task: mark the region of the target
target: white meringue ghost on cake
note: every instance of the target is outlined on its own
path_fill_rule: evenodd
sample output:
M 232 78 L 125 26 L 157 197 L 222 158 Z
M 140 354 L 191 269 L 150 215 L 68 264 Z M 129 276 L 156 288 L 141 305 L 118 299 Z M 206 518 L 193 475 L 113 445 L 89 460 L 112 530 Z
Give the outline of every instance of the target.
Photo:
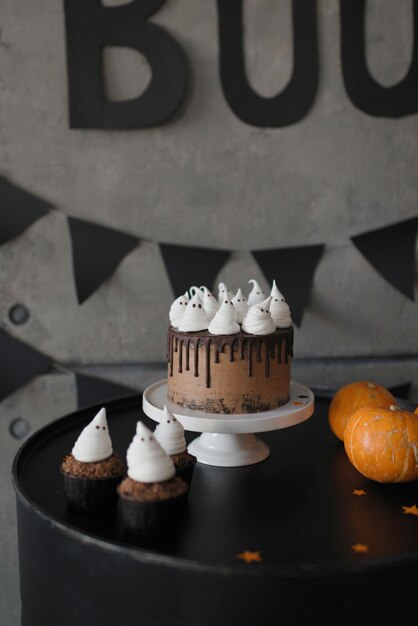
M 193 332 L 207 329 L 209 324 L 209 318 L 204 308 L 199 294 L 197 292 L 190 300 L 186 308 L 186 310 L 180 321 L 178 328 L 179 332 Z
M 218 299 L 219 305 L 222 301 L 224 296 L 227 295 L 232 299 L 233 295 L 232 291 L 225 283 L 221 282 L 218 285 Z
M 186 451 L 186 442 L 184 429 L 182 425 L 168 408 L 165 404 L 161 420 L 157 425 L 154 432 L 154 436 L 165 452 L 169 455 L 181 454 L 181 453 Z
M 239 333 L 240 329 L 237 319 L 236 311 L 231 299 L 229 298 L 227 294 L 224 294 L 224 298 L 220 305 L 218 310 L 208 326 L 208 330 L 211 334 L 218 335 L 229 335 Z
M 187 292 L 183 296 L 177 297 L 171 305 L 169 312 L 169 317 L 171 325 L 175 328 L 177 328 L 184 313 L 186 309 L 189 299 Z
M 109 435 L 106 414 L 106 409 L 102 408 L 93 419 L 83 430 L 76 441 L 72 450 L 72 454 L 75 459 L 79 461 L 88 463 L 101 461 L 107 459 L 112 456 L 113 452 L 112 443 Z
M 146 483 L 163 481 L 171 479 L 175 474 L 175 467 L 172 459 L 163 449 L 154 436 L 152 432 L 141 422 L 137 422 L 136 433 L 127 451 L 128 476 L 133 480 Z
M 202 300 L 203 306 L 208 316 L 209 320 L 213 318 L 217 311 L 219 307 L 219 303 L 218 302 L 209 289 L 205 286 L 201 286 L 200 288 L 203 293 L 203 298 Z
M 280 300 L 285 301 L 285 299 L 283 295 L 278 288 L 275 280 L 273 278 L 272 288 L 270 294 L 272 298 L 272 302 L 274 300 Z
M 247 302 L 249 307 L 262 302 L 265 300 L 266 296 L 265 292 L 263 290 L 255 279 L 251 279 L 247 282 L 252 283 L 252 288 L 248 297 Z
M 279 328 L 287 328 L 292 325 L 292 320 L 289 306 L 286 302 L 284 297 L 279 290 L 276 284 L 275 280 L 273 280 L 273 284 L 271 292 L 271 301 L 269 309 L 276 327 Z
M 270 295 L 267 299 L 260 303 L 254 305 L 250 307 L 242 323 L 242 329 L 247 333 L 257 335 L 267 335 L 275 332 L 275 324 L 269 311 L 271 297 Z
M 244 318 L 249 308 L 247 301 L 243 294 L 241 289 L 239 288 L 236 294 L 232 300 L 232 302 L 235 308 L 237 317 L 237 323 L 242 324 Z

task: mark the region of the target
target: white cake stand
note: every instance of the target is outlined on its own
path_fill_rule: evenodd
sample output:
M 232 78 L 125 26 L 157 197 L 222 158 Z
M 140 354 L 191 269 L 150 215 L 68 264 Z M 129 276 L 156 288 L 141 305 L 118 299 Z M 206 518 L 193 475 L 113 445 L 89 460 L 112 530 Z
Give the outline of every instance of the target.
M 255 464 L 267 458 L 270 453 L 270 448 L 253 433 L 271 431 L 289 427 L 300 423 L 312 416 L 314 409 L 314 394 L 309 388 L 295 381 L 290 382 L 290 401 L 277 409 L 251 414 L 216 414 L 190 410 L 167 401 L 167 383 L 166 378 L 151 385 L 143 392 L 143 409 L 147 416 L 158 422 L 161 420 L 165 404 L 170 409 L 186 430 L 203 433 L 188 445 L 189 452 L 197 457 L 199 462 L 209 465 L 225 467 L 234 467 Z

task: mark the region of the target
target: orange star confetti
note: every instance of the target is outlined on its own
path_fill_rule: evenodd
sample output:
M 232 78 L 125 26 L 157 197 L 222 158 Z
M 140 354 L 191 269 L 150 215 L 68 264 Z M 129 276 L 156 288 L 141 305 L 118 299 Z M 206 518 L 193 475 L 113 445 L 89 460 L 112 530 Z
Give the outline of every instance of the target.
M 405 514 L 410 514 L 418 516 L 418 509 L 416 505 L 415 504 L 411 506 L 402 506 L 403 509 Z
M 304 404 L 303 402 L 298 401 L 294 401 L 292 404 L 296 406 L 300 406 Z
M 362 496 L 362 495 L 366 495 L 367 492 L 362 489 L 354 489 L 352 492 L 353 495 Z
M 263 560 L 259 551 L 251 551 L 245 550 L 245 551 L 237 555 L 237 559 L 238 558 L 244 561 L 245 563 L 260 562 Z
M 358 543 L 351 546 L 352 550 L 357 553 L 367 553 L 369 549 L 368 545 L 360 543 Z

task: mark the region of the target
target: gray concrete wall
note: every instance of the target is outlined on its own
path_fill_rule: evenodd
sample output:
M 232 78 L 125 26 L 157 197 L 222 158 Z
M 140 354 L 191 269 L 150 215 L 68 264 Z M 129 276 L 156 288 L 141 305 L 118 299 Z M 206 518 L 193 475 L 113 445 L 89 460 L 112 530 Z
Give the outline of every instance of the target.
M 417 215 L 418 115 L 395 120 L 367 116 L 352 105 L 344 90 L 339 57 L 339 13 L 337 0 L 319 0 L 320 82 L 314 107 L 302 122 L 283 129 L 262 129 L 248 126 L 236 118 L 223 97 L 219 77 L 216 3 L 212 0 L 169 0 L 153 19 L 175 35 L 187 54 L 192 76 L 191 92 L 184 110 L 171 123 L 157 128 L 125 132 L 85 131 L 69 129 L 63 6 L 55 0 L 0 0 L 0 174 L 49 201 L 58 210 L 41 219 L 22 236 L 0 248 L 0 323 L 7 331 L 49 355 L 57 362 L 141 388 L 163 374 L 167 312 L 173 297 L 156 242 L 211 246 L 235 250 L 220 277 L 234 289 L 254 277 L 267 286 L 248 250 L 252 249 L 320 243 L 326 244 L 302 327 L 295 332 L 295 377 L 311 385 L 338 385 L 358 377 L 373 377 L 390 386 L 413 380 L 411 396 L 418 403 L 418 343 L 417 304 L 409 301 L 379 277 L 349 242 L 350 236 Z M 2 484 L 2 562 L 8 562 L 9 574 L 0 581 L 0 623 L 12 626 L 19 624 L 13 496 L 8 480 L 11 461 L 19 443 L 9 434 L 9 421 L 18 416 L 28 420 L 32 429 L 75 408 L 74 377 L 70 374 L 51 374 L 35 381 L 0 404 Z M 75 216 L 126 231 L 144 239 L 140 246 L 124 260 L 111 280 L 82 306 L 78 306 L 72 276 L 69 234 L 62 214 Z M 289 78 L 292 61 L 289 0 L 245 2 L 247 65 L 252 85 L 266 97 L 278 92 Z M 375 77 L 388 86 L 405 75 L 411 56 L 411 2 L 407 0 L 374 0 L 368 2 L 368 62 Z M 130 50 L 109 50 L 106 55 L 106 91 L 113 97 L 135 97 L 149 76 L 146 62 Z M 7 314 L 14 303 L 22 303 L 31 311 L 28 323 L 14 327 Z
M 392 355 L 418 352 L 417 306 L 387 284 L 348 241 L 350 236 L 417 214 L 418 115 L 395 120 L 366 116 L 352 105 L 344 90 L 340 66 L 338 4 L 334 1 L 319 1 L 320 55 L 320 83 L 314 108 L 302 122 L 285 128 L 261 129 L 243 124 L 227 106 L 219 82 L 216 3 L 208 0 L 169 0 L 154 19 L 173 34 L 187 53 L 193 78 L 190 97 L 182 114 L 169 124 L 154 129 L 117 132 L 69 130 L 63 12 L 61 4 L 51 0 L 2 0 L 0 172 L 47 200 L 61 212 L 124 230 L 147 240 L 124 260 L 112 280 L 81 307 L 77 304 L 72 278 L 70 242 L 65 220 L 55 213 L 43 218 L 22 237 L 1 248 L 0 317 L 9 331 L 60 361 L 89 363 L 161 361 L 165 353 L 164 336 L 168 309 L 172 295 L 156 242 L 215 246 L 236 251 L 220 277 L 235 287 L 254 277 L 263 279 L 248 249 L 326 242 L 327 249 L 318 269 L 310 304 L 302 327 L 296 334 L 296 356 Z M 289 1 L 245 2 L 248 31 L 246 55 L 252 84 L 265 96 L 280 90 L 288 78 L 292 61 Z M 371 1 L 368 34 L 370 66 L 377 78 L 387 84 L 399 80 L 407 70 L 411 52 L 411 2 L 407 1 Z M 135 52 L 107 56 L 107 81 L 115 94 L 131 95 L 143 73 Z M 8 322 L 7 311 L 16 302 L 22 302 L 32 311 L 29 323 L 17 329 Z

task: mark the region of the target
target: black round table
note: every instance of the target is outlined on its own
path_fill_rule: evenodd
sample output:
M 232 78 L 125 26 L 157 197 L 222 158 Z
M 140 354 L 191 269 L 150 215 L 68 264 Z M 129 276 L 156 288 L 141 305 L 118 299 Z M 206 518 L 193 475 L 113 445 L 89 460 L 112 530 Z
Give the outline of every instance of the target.
M 13 482 L 16 490 L 21 594 L 23 626 L 162 626 L 297 625 L 313 620 L 319 624 L 373 624 L 379 619 L 417 619 L 415 594 L 407 590 L 418 587 L 418 516 L 411 512 L 418 503 L 418 482 L 386 485 L 367 480 L 350 463 L 342 446 L 329 429 L 327 415 L 329 399 L 316 393 L 314 416 L 299 425 L 261 435 L 272 451 L 268 459 L 252 466 L 226 468 L 197 464 L 187 504 L 178 523 L 164 536 L 142 541 L 126 533 L 117 510 L 113 513 L 89 516 L 75 513 L 67 507 L 59 466 L 62 458 L 69 453 L 79 432 L 102 406 L 91 407 L 64 417 L 35 432 L 21 447 L 13 464 Z M 124 456 L 140 419 L 153 430 L 155 425 L 141 410 L 141 395 L 105 403 L 114 449 Z M 187 433 L 188 442 L 197 434 Z M 412 409 L 404 400 L 398 403 Z

